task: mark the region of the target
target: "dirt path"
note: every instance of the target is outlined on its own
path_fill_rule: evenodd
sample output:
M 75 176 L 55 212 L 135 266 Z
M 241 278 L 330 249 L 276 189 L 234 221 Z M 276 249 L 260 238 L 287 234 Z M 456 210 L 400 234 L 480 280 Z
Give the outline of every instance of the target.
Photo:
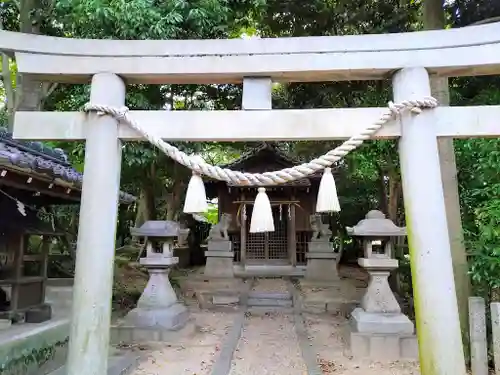
M 416 375 L 420 374 L 418 363 L 410 362 L 380 362 L 357 360 L 350 357 L 344 334 L 348 324 L 347 319 L 329 314 L 314 314 L 302 313 L 296 309 L 287 308 L 281 310 L 275 309 L 270 312 L 248 309 L 233 313 L 221 313 L 193 310 L 192 315 L 200 328 L 197 334 L 174 345 L 157 344 L 132 375 L 304 375 Z M 252 292 L 259 294 L 278 294 L 291 291 L 289 282 L 281 279 L 259 279 L 254 282 Z
M 242 334 L 233 358 L 231 369 L 229 375 L 301 375 L 305 374 L 306 368 L 300 352 L 294 328 L 293 316 L 276 312 L 257 316 L 248 316 L 245 323 Z
M 195 336 L 185 339 L 174 345 L 161 344 L 159 343 L 152 346 L 153 350 L 147 355 L 133 374 L 134 375 L 209 375 L 215 361 L 218 357 L 222 343 L 231 327 L 235 314 L 210 312 L 193 312 L 192 314 L 195 319 L 199 329 Z

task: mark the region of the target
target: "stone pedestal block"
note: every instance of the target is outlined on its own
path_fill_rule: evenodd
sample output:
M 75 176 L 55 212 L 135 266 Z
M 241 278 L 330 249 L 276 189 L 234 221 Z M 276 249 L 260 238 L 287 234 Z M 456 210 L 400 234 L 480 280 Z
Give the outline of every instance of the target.
M 189 318 L 189 314 L 187 308 L 183 305 L 179 303 L 175 303 L 167 308 L 161 309 L 136 308 L 130 311 L 127 315 L 126 322 L 134 327 L 145 328 L 150 328 L 157 327 L 164 330 L 179 330 L 185 325 Z
M 210 240 L 208 243 L 208 248 L 205 253 L 206 259 L 206 264 L 204 274 L 209 277 L 228 278 L 234 278 L 233 262 L 234 254 L 232 250 L 232 243 L 228 240 Z
M 392 291 L 388 282 L 390 271 L 398 267 L 398 261 L 390 258 L 360 258 L 358 261 L 359 265 L 365 268 L 368 272 L 370 276 L 369 284 L 361 302 L 361 307 L 367 312 L 384 314 L 389 313 L 396 314 L 401 313 L 401 309 Z
M 379 361 L 416 360 L 419 359 L 418 345 L 416 336 L 412 335 L 398 334 L 371 334 L 355 332 L 351 332 L 349 338 L 351 351 L 351 355 L 356 358 L 361 359 L 367 358 L 372 360 Z
M 150 269 L 150 279 L 145 289 L 138 302 L 137 307 L 129 312 L 125 319 L 125 324 L 139 328 L 150 328 L 155 327 L 166 330 L 177 330 L 183 327 L 187 322 L 189 315 L 186 307 L 177 301 L 177 297 L 170 283 L 168 276 L 168 269 Z M 146 263 L 151 261 L 145 259 Z
M 307 265 L 305 277 L 306 280 L 331 281 L 336 281 L 340 280 L 337 268 L 337 259 L 340 254 L 334 253 L 331 243 L 326 241 L 311 241 L 308 245 L 308 253 L 306 254 L 307 260 Z
M 395 314 L 390 314 L 372 313 L 364 311 L 362 308 L 356 308 L 351 314 L 350 324 L 354 332 L 382 334 L 413 334 L 414 330 L 414 326 L 407 316 L 401 313 Z

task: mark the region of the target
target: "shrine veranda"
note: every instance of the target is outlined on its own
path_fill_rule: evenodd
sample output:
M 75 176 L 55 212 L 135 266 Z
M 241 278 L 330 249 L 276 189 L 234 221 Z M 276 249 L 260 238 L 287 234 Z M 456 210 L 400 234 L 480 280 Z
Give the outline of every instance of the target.
M 42 81 L 73 83 L 92 83 L 90 103 L 119 109 L 125 105 L 126 83 L 156 84 L 204 84 L 243 83 L 243 111 L 130 111 L 128 115 L 150 133 L 169 141 L 344 140 L 358 133 L 380 116 L 387 108 L 363 108 L 271 110 L 271 82 L 297 82 L 386 79 L 392 77 L 394 102 L 417 100 L 432 96 L 429 81 L 433 75 L 444 77 L 500 74 L 500 23 L 450 30 L 378 35 L 233 40 L 133 41 L 68 39 L 1 31 L 0 49 L 15 56 L 19 73 L 32 75 Z M 440 171 L 437 138 L 500 137 L 500 106 L 477 106 L 473 107 L 441 107 L 423 110 L 420 114 L 405 112 L 383 126 L 371 139 L 399 138 L 399 149 L 414 289 L 421 368 L 424 375 L 465 375 L 465 367 Z M 74 289 L 74 305 L 67 370 L 69 375 L 105 374 L 107 367 L 115 238 L 120 177 L 121 141 L 143 140 L 143 135 L 111 116 L 79 112 L 17 112 L 15 116 L 14 137 L 20 139 L 43 140 L 86 140 L 85 164 Z

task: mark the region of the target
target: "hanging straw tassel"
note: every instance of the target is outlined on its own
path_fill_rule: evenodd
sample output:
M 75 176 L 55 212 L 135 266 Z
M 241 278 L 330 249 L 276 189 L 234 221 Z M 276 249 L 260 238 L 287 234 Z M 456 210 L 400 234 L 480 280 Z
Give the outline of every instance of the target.
M 260 187 L 254 203 L 250 226 L 250 233 L 272 232 L 275 230 L 274 223 L 270 201 L 266 193 L 266 188 Z
M 183 212 L 185 213 L 194 214 L 206 212 L 208 211 L 208 206 L 205 188 L 203 181 L 200 174 L 194 171 L 193 170 L 192 176 L 189 182 L 186 194 L 185 202 Z
M 317 200 L 316 212 L 340 212 L 340 205 L 337 193 L 336 184 L 330 167 L 325 168 L 320 182 Z

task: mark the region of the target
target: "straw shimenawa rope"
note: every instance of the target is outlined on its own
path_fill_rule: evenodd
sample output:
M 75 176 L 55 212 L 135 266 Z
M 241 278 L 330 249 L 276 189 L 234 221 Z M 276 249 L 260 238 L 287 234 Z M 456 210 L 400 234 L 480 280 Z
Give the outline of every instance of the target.
M 89 103 L 84 106 L 84 112 L 95 112 L 99 115 L 109 115 L 121 122 L 126 124 L 139 133 L 146 139 L 174 160 L 198 173 L 215 179 L 232 183 L 236 185 L 263 186 L 278 185 L 304 178 L 333 164 L 361 145 L 364 141 L 370 139 L 383 125 L 399 116 L 402 112 L 409 111 L 418 115 L 424 108 L 434 108 L 438 106 L 437 100 L 432 97 L 427 97 L 420 100 L 409 100 L 396 104 L 389 102 L 388 107 L 378 120 L 358 134 L 353 136 L 338 147 L 315 159 L 297 166 L 276 171 L 261 173 L 251 173 L 235 171 L 211 165 L 194 156 L 190 156 L 158 137 L 148 132 L 129 116 L 127 107 L 119 108 Z

